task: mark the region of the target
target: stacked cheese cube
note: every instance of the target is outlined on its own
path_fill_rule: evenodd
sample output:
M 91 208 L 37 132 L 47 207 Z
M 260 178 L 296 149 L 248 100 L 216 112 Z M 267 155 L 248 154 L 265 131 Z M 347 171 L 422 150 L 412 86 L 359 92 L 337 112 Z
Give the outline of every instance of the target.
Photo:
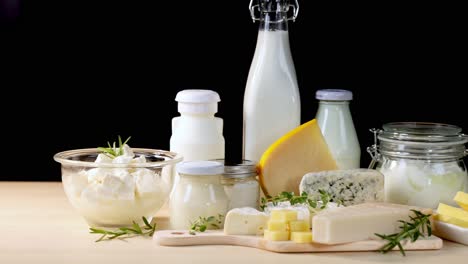
M 461 208 L 454 207 L 441 203 L 439 204 L 438 211 L 437 219 L 442 222 L 453 224 L 461 227 L 468 228 L 468 193 L 458 192 L 454 198 L 454 200 Z
M 269 221 L 267 223 L 267 230 L 264 231 L 264 238 L 271 241 L 286 241 L 291 240 L 297 243 L 308 243 L 312 242 L 312 234 L 310 230 L 310 225 L 309 221 L 303 220 L 298 220 L 297 215 L 297 211 L 291 210 L 273 210 L 271 212 Z

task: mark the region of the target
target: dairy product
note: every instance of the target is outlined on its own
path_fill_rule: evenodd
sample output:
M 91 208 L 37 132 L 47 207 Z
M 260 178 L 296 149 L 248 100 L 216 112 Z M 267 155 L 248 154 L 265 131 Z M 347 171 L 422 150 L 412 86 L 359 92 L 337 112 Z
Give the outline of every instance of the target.
M 367 202 L 382 202 L 384 198 L 384 176 L 379 172 L 375 170 L 365 169 L 352 169 L 350 170 L 336 170 L 311 173 L 306 174 L 302 179 L 300 185 L 300 193 L 306 192 L 310 198 L 315 200 L 320 197 L 319 189 L 326 192 L 331 196 L 331 202 L 339 202 L 346 206 L 356 204 Z
M 107 167 L 99 167 L 86 170 L 84 169 L 77 172 L 64 170 L 63 175 L 64 187 L 71 203 L 81 212 L 91 226 L 115 225 L 117 226 L 130 224 L 134 221 L 138 221 L 144 216 L 150 219 L 162 205 L 165 202 L 169 192 L 169 183 L 162 179 L 159 170 L 153 170 L 145 168 L 130 167 L 112 168 L 110 164 L 118 164 L 122 165 L 134 163 L 145 163 L 147 159 L 143 156 L 136 157 L 129 145 L 123 146 L 123 154 L 114 158 L 110 157 L 105 154 L 99 154 L 94 162 L 97 164 L 107 164 Z
M 365 203 L 351 206 L 325 210 L 320 212 L 313 217 L 312 224 L 313 241 L 325 244 L 337 244 L 372 239 L 376 239 L 375 233 L 385 234 L 399 233 L 401 224 L 398 220 L 409 221 L 411 216 L 414 214 L 411 209 L 419 210 L 423 213 L 428 214 L 432 213 L 433 210 L 396 204 L 376 203 Z
M 388 159 L 386 162 L 376 168 L 379 171 L 385 176 L 385 201 L 391 203 L 396 203 L 423 206 L 422 207 L 436 208 L 440 202 L 451 205 L 457 205 L 452 199 L 458 191 L 468 190 L 468 177 L 464 168 L 459 166 L 459 163 L 455 161 L 440 163 L 432 162 L 428 162 L 424 160 L 396 159 Z
M 258 202 L 260 194 L 259 191 L 259 183 L 255 180 L 250 181 L 241 182 L 230 185 L 224 185 L 225 191 L 229 199 L 229 209 L 245 207 L 249 207 L 256 208 L 258 207 Z
M 349 107 L 349 104 L 352 99 L 353 95 L 351 91 L 335 89 L 326 89 L 322 90 L 318 90 L 315 97 L 320 100 L 316 118 L 326 142 L 337 164 L 339 169 L 353 169 L 360 168 L 360 160 L 361 152 L 356 131 L 354 125 Z
M 288 231 L 277 231 L 265 230 L 264 233 L 264 237 L 266 240 L 275 241 L 288 241 L 290 236 L 290 232 Z
M 309 206 L 306 204 L 297 204 L 291 205 L 289 201 L 284 201 L 286 202 L 280 202 L 276 204 L 276 205 L 270 202 L 268 203 L 267 204 L 264 210 L 268 215 L 277 214 L 277 212 L 273 213 L 273 211 L 284 211 L 282 210 L 295 211 L 296 213 L 298 221 L 299 220 L 303 220 L 310 221 L 310 213 Z
M 312 120 L 296 128 L 284 135 L 271 145 L 263 155 L 258 165 L 260 184 L 265 194 L 273 196 L 285 191 L 299 193 L 299 185 L 305 173 L 337 169 L 336 164 L 332 156 L 317 124 L 316 120 Z
M 288 32 L 284 30 L 260 30 L 258 35 L 256 51 L 251 66 L 244 96 L 244 142 L 243 147 L 244 158 L 250 160 L 259 161 L 261 156 L 268 147 L 274 142 L 289 131 L 300 125 L 300 97 L 297 83 L 295 70 L 290 50 Z
M 268 215 L 253 208 L 245 207 L 243 208 L 236 208 L 229 211 L 225 219 L 224 229 L 224 233 L 228 235 L 262 235 L 268 220 Z
M 464 209 L 454 207 L 440 203 L 437 209 L 437 214 L 438 212 L 437 219 L 440 221 L 456 225 L 461 227 L 468 228 L 468 211 L 462 210 Z
M 468 193 L 463 192 L 459 191 L 461 192 L 457 192 L 457 193 L 453 200 L 462 208 L 466 211 L 468 211 Z
M 172 229 L 180 229 L 184 230 L 189 228 L 191 224 L 201 217 L 207 218 L 211 216 L 216 217 L 222 216 L 224 219 L 228 210 L 228 204 L 229 202 L 223 187 L 220 182 L 221 175 L 224 170 L 222 163 L 211 161 L 192 161 L 180 163 L 177 167 L 177 171 L 180 177 L 175 186 L 169 201 L 170 225 Z M 222 223 L 218 228 L 223 228 Z
M 295 232 L 310 231 L 310 221 L 302 220 L 295 220 L 289 222 L 289 229 L 291 232 Z
M 296 243 L 311 243 L 313 240 L 312 236 L 312 232 L 308 231 L 303 231 L 299 232 L 295 231 L 297 232 L 291 232 L 290 237 L 291 240 Z

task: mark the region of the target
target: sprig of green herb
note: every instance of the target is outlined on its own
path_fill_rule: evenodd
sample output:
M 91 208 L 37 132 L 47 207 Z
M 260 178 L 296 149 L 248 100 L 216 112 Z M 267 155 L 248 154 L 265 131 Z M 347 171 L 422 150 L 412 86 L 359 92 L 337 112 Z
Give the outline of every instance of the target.
M 196 221 L 192 222 L 191 223 L 189 234 L 194 235 L 196 235 L 196 232 L 205 232 L 209 227 L 219 229 L 222 223 L 224 217 L 222 214 L 218 214 L 218 217 L 212 216 L 206 217 L 202 217 L 200 216 Z
M 105 147 L 98 147 L 98 150 L 102 152 L 104 154 L 110 157 L 110 158 L 114 158 L 118 156 L 123 155 L 123 148 L 126 143 L 132 138 L 130 137 L 128 137 L 123 143 L 119 134 L 118 139 L 118 147 L 116 147 L 116 142 L 113 142 L 112 146 L 109 142 L 107 142 L 108 146 L 107 148 Z
M 260 206 L 261 210 L 264 210 L 270 202 L 276 207 L 280 202 L 284 202 L 289 201 L 291 205 L 300 204 L 307 204 L 311 207 L 315 209 L 322 209 L 326 208 L 328 204 L 332 199 L 330 194 L 323 190 L 319 190 L 320 195 L 319 199 L 315 200 L 309 198 L 307 192 L 302 192 L 301 195 L 297 196 L 292 192 L 282 192 L 278 195 L 273 197 L 272 196 L 262 197 Z M 320 207 L 319 206 L 319 201 L 321 202 Z
M 403 256 L 405 256 L 405 252 L 402 246 L 401 242 L 409 240 L 414 243 L 418 238 L 423 237 L 427 234 L 427 236 L 431 236 L 432 232 L 430 218 L 431 214 L 423 214 L 422 212 L 415 210 L 411 210 L 416 216 L 410 216 L 411 221 L 409 222 L 401 220 L 399 222 L 403 224 L 399 227 L 401 230 L 400 232 L 388 235 L 380 234 L 374 234 L 377 236 L 389 242 L 382 247 L 378 250 L 382 253 L 386 253 L 390 251 L 397 246 Z
M 152 236 L 156 229 L 156 222 L 152 226 L 149 222 L 145 217 L 141 217 L 144 223 L 144 226 L 140 227 L 134 220 L 131 228 L 127 227 L 122 227 L 115 231 L 106 230 L 94 228 L 90 228 L 90 234 L 101 234 L 102 236 L 94 242 L 100 242 L 100 241 L 116 239 L 117 238 L 122 239 L 137 236 Z

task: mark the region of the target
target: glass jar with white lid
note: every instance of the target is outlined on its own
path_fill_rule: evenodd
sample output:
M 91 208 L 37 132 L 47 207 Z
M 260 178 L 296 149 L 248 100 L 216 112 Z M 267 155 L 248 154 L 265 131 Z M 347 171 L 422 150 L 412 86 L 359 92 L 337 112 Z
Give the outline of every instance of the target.
M 468 142 L 468 136 L 461 133 L 462 129 L 456 126 L 446 124 L 415 122 L 398 122 L 383 125 L 383 130 L 373 129 L 375 144 L 367 149 L 373 158 L 369 167 L 380 171 L 385 177 L 385 202 L 413 205 L 431 208 L 437 208 L 439 203 L 454 204 L 452 199 L 458 191 L 468 191 L 468 173 L 463 159 L 467 154 L 464 144 Z
M 224 171 L 223 164 L 215 161 L 192 161 L 188 162 L 183 162 L 177 165 L 177 171 L 180 177 L 173 189 L 169 201 L 170 225 L 172 229 L 189 229 L 192 223 L 201 217 L 209 217 L 213 216 L 222 220 L 227 212 L 229 202 L 221 182 L 221 176 Z M 218 228 L 222 228 L 222 224 Z

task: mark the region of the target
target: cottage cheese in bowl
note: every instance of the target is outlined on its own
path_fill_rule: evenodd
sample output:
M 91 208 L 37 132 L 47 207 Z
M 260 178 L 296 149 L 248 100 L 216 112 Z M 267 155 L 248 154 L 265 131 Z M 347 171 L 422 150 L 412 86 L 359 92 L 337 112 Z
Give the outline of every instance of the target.
M 168 199 L 171 186 L 171 178 L 173 166 L 183 158 L 172 152 L 144 149 L 132 149 L 126 144 L 121 147 L 121 153 L 115 157 L 106 153 L 101 153 L 96 149 L 73 150 L 59 153 L 54 156 L 55 160 L 62 164 L 62 180 L 65 192 L 70 202 L 86 220 L 91 227 L 115 227 L 131 225 L 133 221 L 139 223 L 144 215 L 149 221 Z

